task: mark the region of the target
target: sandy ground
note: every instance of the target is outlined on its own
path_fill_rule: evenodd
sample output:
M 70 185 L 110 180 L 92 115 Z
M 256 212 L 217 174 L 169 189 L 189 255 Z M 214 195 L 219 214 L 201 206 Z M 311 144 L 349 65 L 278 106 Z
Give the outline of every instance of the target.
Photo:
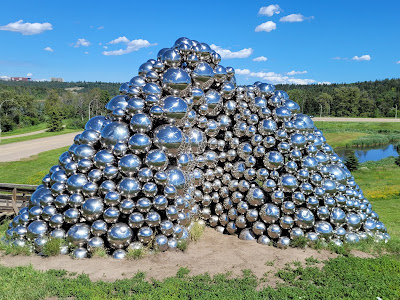
M 267 272 L 268 284 L 274 286 L 278 280 L 274 275 L 278 269 L 283 268 L 286 264 L 297 260 L 304 264 L 307 257 L 314 257 L 320 261 L 336 257 L 336 255 L 327 251 L 318 251 L 311 249 L 298 249 L 290 248 L 282 250 L 271 246 L 258 245 L 255 241 L 243 241 L 234 236 L 223 235 L 210 228 L 206 228 L 205 233 L 198 242 L 190 244 L 186 252 L 176 251 L 171 251 L 155 254 L 150 254 L 146 257 L 139 260 L 124 260 L 120 261 L 110 258 L 95 258 L 80 260 L 74 260 L 67 256 L 44 258 L 37 256 L 0 256 L 0 265 L 13 267 L 31 264 L 35 268 L 40 270 L 59 269 L 64 269 L 68 271 L 88 274 L 92 280 L 114 281 L 118 279 L 129 278 L 139 271 L 145 272 L 148 278 L 162 279 L 176 275 L 180 267 L 187 267 L 190 271 L 190 275 L 203 274 L 207 272 L 211 275 L 230 271 L 234 275 L 241 275 L 244 269 L 251 269 L 257 277 L 261 278 Z M 354 255 L 365 257 L 370 257 L 366 253 L 359 252 Z M 267 262 L 273 262 L 272 266 Z
M 313 121 L 317 121 L 336 122 L 386 122 L 400 122 L 400 118 L 396 119 L 386 118 L 350 118 L 330 117 L 315 117 L 314 116 Z
M 4 145 L 0 145 L 0 162 L 13 161 L 17 161 L 23 158 L 26 158 L 38 154 L 38 153 L 71 145 L 74 138 L 79 132 L 75 132 L 56 136 L 42 138 L 21 142 L 12 143 Z

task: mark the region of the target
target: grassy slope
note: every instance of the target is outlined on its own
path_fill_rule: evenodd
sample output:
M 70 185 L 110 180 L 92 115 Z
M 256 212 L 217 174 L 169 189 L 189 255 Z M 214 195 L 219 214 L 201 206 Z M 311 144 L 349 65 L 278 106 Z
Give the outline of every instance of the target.
M 6 137 L 7 136 L 23 134 L 32 132 L 46 129 L 47 128 L 47 124 L 45 123 L 41 123 L 36 125 L 27 127 L 19 128 L 12 131 L 2 133 L 2 136 Z
M 28 159 L 15 162 L 6 162 L 0 163 L 0 182 L 13 183 L 40 184 L 42 178 L 48 171 L 50 167 L 58 163 L 58 158 L 60 154 L 68 150 L 69 146 L 61 148 L 44 152 L 41 153 Z

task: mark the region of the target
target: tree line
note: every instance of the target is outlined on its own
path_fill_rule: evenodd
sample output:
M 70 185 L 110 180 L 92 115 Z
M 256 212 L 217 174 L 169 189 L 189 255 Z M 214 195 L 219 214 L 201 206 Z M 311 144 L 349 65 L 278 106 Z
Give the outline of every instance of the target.
M 53 119 L 69 119 L 72 127 L 83 127 L 88 118 L 90 102 L 91 116 L 105 113 L 104 106 L 113 96 L 118 94 L 120 83 L 100 82 L 10 82 L 0 81 L 0 103 L 4 100 L 13 100 L 4 103 L 0 112 L 2 131 L 9 131 L 19 127 L 24 127 L 33 125 Z M 348 84 L 314 85 L 277 85 L 276 88 L 287 91 L 291 99 L 299 103 L 302 113 L 318 116 L 357 117 L 394 117 L 396 104 L 400 107 L 400 79 L 387 79 L 378 81 L 359 82 Z

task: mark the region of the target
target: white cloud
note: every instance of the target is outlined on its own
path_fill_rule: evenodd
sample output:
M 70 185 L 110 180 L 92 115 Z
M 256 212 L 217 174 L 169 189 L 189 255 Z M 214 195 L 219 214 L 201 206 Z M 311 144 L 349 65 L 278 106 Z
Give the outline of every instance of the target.
M 262 56 L 260 56 L 253 59 L 253 61 L 257 62 L 261 62 L 269 60 L 267 59 L 269 58 Z
M 99 26 L 97 29 L 99 30 L 104 29 L 104 26 Z
M 13 23 L 10 23 L 4 26 L 0 26 L 0 30 L 16 32 L 18 32 L 24 35 L 32 35 L 39 34 L 43 32 L 48 30 L 52 30 L 52 24 L 47 22 L 43 23 L 23 23 L 23 19 Z
M 79 39 L 78 39 L 76 43 L 74 45 L 75 48 L 82 46 L 83 47 L 87 47 L 91 45 L 91 43 L 87 40 L 83 38 Z
M 85 51 L 84 54 L 89 54 L 89 52 Z
M 303 22 L 305 20 L 310 19 L 314 19 L 314 17 L 313 16 L 309 17 L 306 17 L 301 14 L 291 14 L 284 17 L 280 18 L 280 22 Z
M 50 47 L 45 47 L 44 50 L 49 52 L 53 52 L 54 50 Z
M 400 64 L 400 61 L 397 61 L 396 64 Z
M 271 31 L 276 29 L 276 23 L 275 23 L 271 21 L 268 21 L 259 25 L 255 28 L 255 32 L 265 31 L 267 32 L 271 32 Z
M 289 77 L 278 73 L 272 72 L 253 72 L 248 69 L 236 69 L 235 72 L 238 75 L 242 75 L 250 77 L 254 77 L 259 79 L 264 80 L 269 83 L 277 84 L 281 83 L 282 84 L 296 84 L 301 85 L 312 84 L 316 83 L 316 81 L 312 79 L 302 79 Z
M 293 70 L 291 71 L 286 73 L 286 74 L 291 76 L 301 74 L 305 74 L 308 72 L 306 71 L 297 71 Z
M 261 7 L 258 13 L 259 15 L 263 15 L 271 17 L 272 16 L 275 14 L 279 14 L 282 11 L 278 4 L 274 5 L 270 5 L 265 7 Z
M 109 42 L 108 44 L 112 44 L 125 43 L 127 48 L 123 49 L 108 51 L 103 51 L 102 54 L 107 56 L 116 55 L 122 55 L 137 51 L 143 48 L 147 48 L 148 47 L 157 45 L 157 43 L 152 44 L 148 41 L 147 40 L 139 39 L 133 40 L 131 41 L 124 36 L 123 36 Z
M 118 37 L 118 38 L 113 40 L 108 43 L 109 44 L 127 43 L 131 42 L 130 41 L 127 37 L 126 39 L 126 36 L 121 36 L 123 37 Z
M 26 77 L 27 76 L 28 77 L 32 77 L 33 74 L 31 73 L 27 73 Z
M 211 43 L 210 48 L 215 51 L 222 56 L 220 57 L 224 59 L 239 58 L 246 58 L 253 54 L 253 49 L 251 48 L 245 48 L 239 51 L 234 52 L 230 50 L 226 49 L 224 49 L 221 47 Z
M 108 46 L 103 46 L 104 49 L 108 49 Z
M 355 56 L 351 59 L 353 60 L 358 61 L 370 61 L 371 59 L 370 55 L 361 55 L 363 56 L 358 57 L 360 56 Z
M 337 56 L 338 57 L 334 57 L 331 59 L 336 60 L 346 60 L 346 58 L 339 57 Z
M 316 84 L 321 85 L 330 85 L 333 83 L 326 81 L 322 82 L 319 82 Z

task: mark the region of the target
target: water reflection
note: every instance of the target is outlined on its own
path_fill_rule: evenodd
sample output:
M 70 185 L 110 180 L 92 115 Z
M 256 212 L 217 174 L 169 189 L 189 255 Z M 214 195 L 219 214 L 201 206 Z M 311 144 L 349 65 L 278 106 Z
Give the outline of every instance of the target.
M 355 154 L 361 164 L 362 163 L 368 161 L 377 161 L 387 157 L 394 156 L 396 157 L 400 155 L 396 150 L 395 145 L 391 144 L 386 146 L 371 147 L 367 148 L 339 149 L 335 151 L 343 161 L 346 159 L 349 153 L 355 150 Z

